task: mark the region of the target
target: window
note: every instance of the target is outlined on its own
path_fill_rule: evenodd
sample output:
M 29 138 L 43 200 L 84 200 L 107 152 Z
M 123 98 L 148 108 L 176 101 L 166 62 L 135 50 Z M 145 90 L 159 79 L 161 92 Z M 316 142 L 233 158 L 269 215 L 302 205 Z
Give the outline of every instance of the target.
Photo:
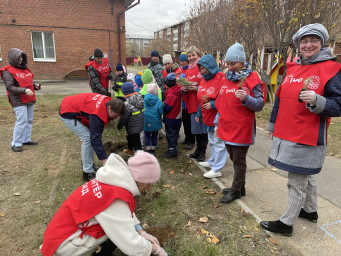
M 54 41 L 53 32 L 43 32 L 33 31 L 32 30 L 31 35 L 33 54 L 34 61 L 51 61 L 55 62 L 56 60 L 55 54 Z

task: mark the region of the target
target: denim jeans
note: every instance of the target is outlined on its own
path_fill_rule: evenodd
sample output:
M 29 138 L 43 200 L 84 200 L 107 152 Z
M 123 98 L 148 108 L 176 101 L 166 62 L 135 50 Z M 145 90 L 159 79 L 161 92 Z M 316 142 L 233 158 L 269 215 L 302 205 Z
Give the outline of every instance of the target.
M 219 172 L 224 166 L 226 162 L 228 155 L 227 150 L 225 146 L 225 144 L 222 140 L 218 138 L 215 132 L 208 132 L 208 138 L 210 149 L 210 157 L 207 163 L 211 166 L 211 170 L 214 172 Z
M 92 173 L 94 172 L 93 167 L 93 155 L 94 151 L 90 140 L 90 130 L 79 121 L 74 119 L 66 119 L 62 117 L 61 118 L 62 120 L 65 124 L 71 131 L 77 135 L 82 142 L 81 154 L 83 169 L 84 172 L 88 173 Z
M 34 110 L 34 104 L 29 104 L 31 105 L 26 105 L 15 107 L 13 108 L 16 115 L 16 119 L 15 126 L 13 132 L 13 139 L 11 143 L 11 146 L 22 146 L 23 143 L 30 142 L 31 140 L 31 134 L 33 122 Z

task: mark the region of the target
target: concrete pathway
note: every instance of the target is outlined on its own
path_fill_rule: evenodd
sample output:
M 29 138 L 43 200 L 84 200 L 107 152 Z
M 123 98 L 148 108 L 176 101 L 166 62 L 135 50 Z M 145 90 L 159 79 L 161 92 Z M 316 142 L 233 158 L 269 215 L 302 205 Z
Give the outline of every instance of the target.
M 269 232 L 269 235 L 279 237 L 281 245 L 287 245 L 296 250 L 301 252 L 302 255 L 341 255 L 341 171 L 341 159 L 331 157 L 327 157 L 322 171 L 317 176 L 318 189 L 319 217 L 317 225 L 306 220 L 300 218 L 294 228 L 294 232 L 292 237 L 285 237 L 281 235 L 276 235 Z M 272 141 L 267 138 L 264 131 L 258 127 L 255 144 L 250 147 L 247 157 L 246 196 L 237 201 L 244 210 L 253 214 L 257 221 L 266 220 L 278 220 L 286 208 L 288 195 L 287 186 L 287 172 L 282 171 L 271 167 L 267 162 Z M 232 163 L 229 159 L 222 171 L 222 177 L 218 178 L 212 179 L 221 188 L 230 187 L 232 182 L 234 172 L 233 170 Z M 194 161 L 204 172 L 209 170 L 202 167 L 195 161 Z M 208 148 L 206 155 L 206 161 L 210 153 Z M 181 129 L 181 135 L 180 142 L 183 138 L 183 133 Z

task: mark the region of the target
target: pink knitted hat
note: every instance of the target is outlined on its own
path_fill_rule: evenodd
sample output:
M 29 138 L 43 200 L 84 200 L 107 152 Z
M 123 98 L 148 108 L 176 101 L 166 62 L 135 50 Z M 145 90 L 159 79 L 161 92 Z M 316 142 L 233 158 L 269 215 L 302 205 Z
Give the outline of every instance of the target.
M 157 96 L 158 94 L 158 85 L 154 83 L 151 83 L 147 85 L 147 93 L 149 93 Z
M 140 150 L 136 152 L 134 156 L 128 159 L 128 168 L 131 174 L 135 181 L 147 184 L 156 182 L 159 180 L 161 171 L 159 163 L 156 157 L 149 153 Z

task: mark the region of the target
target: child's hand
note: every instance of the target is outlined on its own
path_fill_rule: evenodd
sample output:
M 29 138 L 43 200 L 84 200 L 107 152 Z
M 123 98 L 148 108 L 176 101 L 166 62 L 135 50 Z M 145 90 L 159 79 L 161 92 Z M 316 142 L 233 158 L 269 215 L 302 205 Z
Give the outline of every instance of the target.
M 198 124 L 200 122 L 200 118 L 199 117 L 195 117 L 195 120 Z

